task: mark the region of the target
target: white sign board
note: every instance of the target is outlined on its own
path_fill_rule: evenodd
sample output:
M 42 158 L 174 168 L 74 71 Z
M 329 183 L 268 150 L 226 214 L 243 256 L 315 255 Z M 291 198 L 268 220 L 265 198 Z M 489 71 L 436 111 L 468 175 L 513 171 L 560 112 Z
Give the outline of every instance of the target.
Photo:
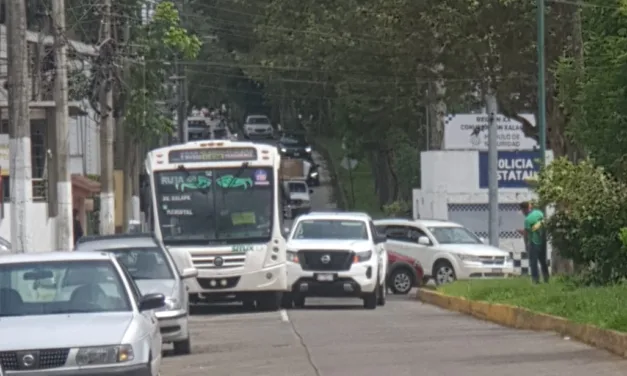
M 444 149 L 449 150 L 488 150 L 488 114 L 456 114 L 454 115 L 446 115 L 444 123 Z M 522 130 L 522 123 L 506 117 L 502 115 L 497 115 L 496 121 L 498 130 L 497 137 L 499 150 L 531 150 L 538 147 L 538 143 L 534 140 L 525 136 Z M 535 116 L 532 114 L 520 114 L 520 116 L 526 119 L 535 127 Z

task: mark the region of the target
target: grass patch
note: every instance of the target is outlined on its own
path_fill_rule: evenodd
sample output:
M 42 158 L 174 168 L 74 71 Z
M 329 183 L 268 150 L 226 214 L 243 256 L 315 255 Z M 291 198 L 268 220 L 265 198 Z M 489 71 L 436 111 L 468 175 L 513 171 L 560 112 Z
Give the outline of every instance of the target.
M 477 300 L 512 305 L 528 309 L 533 311 L 561 317 L 580 323 L 591 324 L 601 328 L 627 332 L 627 310 L 623 309 L 627 298 L 627 285 L 619 285 L 604 287 L 581 287 L 567 281 L 555 278 L 548 284 L 533 285 L 528 277 L 506 279 L 461 281 L 438 288 L 438 291 L 448 295 L 462 297 L 472 300 Z
M 368 213 L 374 217 L 378 217 L 383 216 L 374 187 L 374 179 L 368 162 L 364 160 L 360 160 L 355 170 L 350 175 L 348 170 L 341 167 L 341 163 L 344 157 L 344 152 L 342 149 L 340 140 L 326 139 L 321 139 L 318 141 L 327 148 L 330 155 L 337 170 L 337 177 L 340 188 L 344 190 L 344 196 L 347 198 L 348 210 L 363 211 Z M 352 198 L 350 178 L 352 174 L 354 197 L 354 204 Z

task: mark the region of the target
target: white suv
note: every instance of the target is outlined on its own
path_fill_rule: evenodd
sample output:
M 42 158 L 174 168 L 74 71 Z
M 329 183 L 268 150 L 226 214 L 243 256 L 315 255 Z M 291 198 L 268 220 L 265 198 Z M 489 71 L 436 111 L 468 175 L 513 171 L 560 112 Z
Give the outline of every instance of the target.
M 350 213 L 346 212 L 328 213 L 319 212 L 301 215 L 293 225 L 287 241 L 287 277 L 291 292 L 284 295 L 283 305 L 287 308 L 293 305 L 299 308 L 304 307 L 306 297 L 358 297 L 363 299 L 364 308 L 375 309 L 377 305 L 384 305 L 386 294 L 385 277 L 387 266 L 387 254 L 385 248 L 385 235 L 378 233 L 371 218 L 366 213 Z
M 453 282 L 457 279 L 485 278 L 510 276 L 514 273 L 513 262 L 510 253 L 486 244 L 472 232 L 459 224 L 447 221 L 433 220 L 383 219 L 374 222 L 379 232 L 387 235 L 386 247 L 389 251 L 405 255 L 418 260 L 425 270 L 425 284 L 432 277 L 437 285 Z

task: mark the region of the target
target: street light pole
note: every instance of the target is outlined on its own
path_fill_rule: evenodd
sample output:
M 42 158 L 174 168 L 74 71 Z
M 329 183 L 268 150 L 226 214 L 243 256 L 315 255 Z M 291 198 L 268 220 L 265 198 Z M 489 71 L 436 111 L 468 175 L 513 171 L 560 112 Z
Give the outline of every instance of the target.
M 541 157 L 541 167 L 546 166 L 546 99 L 545 76 L 545 0 L 536 0 L 537 10 L 537 43 L 538 65 L 538 122 L 539 142 Z

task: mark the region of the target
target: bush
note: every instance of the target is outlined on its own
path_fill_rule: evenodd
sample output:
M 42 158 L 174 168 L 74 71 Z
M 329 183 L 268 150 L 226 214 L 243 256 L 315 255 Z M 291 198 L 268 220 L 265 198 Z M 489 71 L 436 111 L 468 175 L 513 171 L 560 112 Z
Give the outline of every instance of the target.
M 539 173 L 536 188 L 539 198 L 539 205 L 553 207 L 556 213 L 547 219 L 546 224 L 547 233 L 554 248 L 564 257 L 572 259 L 576 265 L 583 267 L 583 276 L 589 284 L 607 284 L 621 281 L 627 274 L 627 234 L 624 230 L 627 225 L 627 185 L 618 181 L 588 160 L 574 164 L 561 157 Z
M 402 200 L 398 200 L 400 201 L 395 201 L 390 204 L 383 206 L 383 211 L 386 216 L 391 217 L 412 217 L 412 208 L 409 202 Z

